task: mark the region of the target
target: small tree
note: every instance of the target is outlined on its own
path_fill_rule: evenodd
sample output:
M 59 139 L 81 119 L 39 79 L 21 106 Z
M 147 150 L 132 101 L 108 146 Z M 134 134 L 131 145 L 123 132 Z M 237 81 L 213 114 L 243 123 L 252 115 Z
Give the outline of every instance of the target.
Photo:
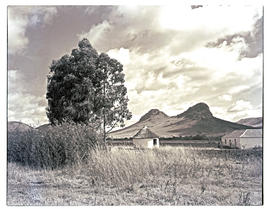
M 98 97 L 102 104 L 102 109 L 99 109 L 103 111 L 98 114 L 102 116 L 103 126 L 103 132 L 104 140 L 106 140 L 106 132 L 110 132 L 119 122 L 122 128 L 124 125 L 124 119 L 131 119 L 131 114 L 128 109 L 127 104 L 128 104 L 127 91 L 126 87 L 124 85 L 125 79 L 124 81 L 123 65 L 115 59 L 111 59 L 107 54 L 101 53 L 98 60 L 98 71 L 101 71 L 102 78 L 101 79 L 101 85 L 98 91 Z
M 48 77 L 47 93 L 46 97 L 48 101 L 47 115 L 51 124 L 56 124 L 68 120 L 74 121 L 75 123 L 98 124 L 97 128 L 102 128 L 103 132 L 104 140 L 106 139 L 106 134 L 118 125 L 124 126 L 124 119 L 131 119 L 131 114 L 128 109 L 127 104 L 128 103 L 127 90 L 124 84 L 125 80 L 124 79 L 123 66 L 116 60 L 111 58 L 104 53 L 98 54 L 97 52 L 91 45 L 87 39 L 84 39 L 78 43 L 79 48 L 73 49 L 71 55 L 65 55 L 56 61 L 54 59 L 50 67 L 50 73 Z

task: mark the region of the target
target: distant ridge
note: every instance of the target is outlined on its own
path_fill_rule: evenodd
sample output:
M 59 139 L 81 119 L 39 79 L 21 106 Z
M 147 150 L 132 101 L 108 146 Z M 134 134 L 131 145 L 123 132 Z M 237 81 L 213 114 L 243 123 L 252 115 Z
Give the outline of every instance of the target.
M 262 127 L 263 125 L 263 121 L 262 117 L 252 117 L 250 118 L 245 118 L 238 121 L 236 123 L 244 125 L 246 125 L 254 127 Z

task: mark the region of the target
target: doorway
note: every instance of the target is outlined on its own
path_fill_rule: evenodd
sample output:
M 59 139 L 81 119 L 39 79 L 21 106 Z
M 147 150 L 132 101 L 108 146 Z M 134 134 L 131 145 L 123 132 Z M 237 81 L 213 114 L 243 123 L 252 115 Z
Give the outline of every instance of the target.
M 153 145 L 156 146 L 157 144 L 157 139 L 153 139 Z

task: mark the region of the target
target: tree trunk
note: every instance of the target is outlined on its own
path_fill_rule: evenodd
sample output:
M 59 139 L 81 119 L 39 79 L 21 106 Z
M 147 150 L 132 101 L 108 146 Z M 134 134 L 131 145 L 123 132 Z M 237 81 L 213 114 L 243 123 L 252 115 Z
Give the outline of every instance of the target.
M 106 144 L 106 120 L 105 111 L 105 107 L 103 107 L 103 136 L 104 144 Z M 105 81 L 104 79 L 103 88 L 103 95 L 104 93 L 103 98 L 103 105 L 105 105 L 105 98 L 106 94 L 105 89 Z
M 103 110 L 103 138 L 105 145 L 106 143 L 106 129 L 105 126 L 106 128 L 105 114 L 104 107 Z

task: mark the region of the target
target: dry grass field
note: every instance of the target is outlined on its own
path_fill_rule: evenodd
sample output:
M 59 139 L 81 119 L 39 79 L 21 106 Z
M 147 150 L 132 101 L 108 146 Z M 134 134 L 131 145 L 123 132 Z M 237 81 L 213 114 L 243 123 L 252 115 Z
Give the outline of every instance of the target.
M 8 164 L 8 184 L 7 205 L 13 205 L 262 205 L 262 150 L 226 150 L 173 147 L 164 147 L 152 150 L 138 150 L 113 147 L 110 151 L 102 150 L 96 150 L 91 152 L 87 162 L 76 164 L 54 169 L 35 169 L 10 162 Z

